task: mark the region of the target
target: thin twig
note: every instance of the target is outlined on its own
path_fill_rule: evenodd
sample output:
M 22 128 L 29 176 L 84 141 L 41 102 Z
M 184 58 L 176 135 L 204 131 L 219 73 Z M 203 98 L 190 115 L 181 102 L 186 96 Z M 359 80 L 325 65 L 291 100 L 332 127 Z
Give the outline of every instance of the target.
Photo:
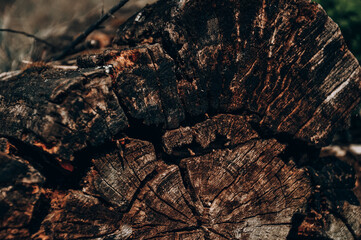
M 102 0 L 102 7 L 101 16 L 105 15 L 104 14 L 104 0 Z
M 12 33 L 19 34 L 26 36 L 30 38 L 32 38 L 39 42 L 40 42 L 54 49 L 58 48 L 55 45 L 51 44 L 48 42 L 33 35 L 25 32 L 11 29 L 4 29 L 0 28 L 0 32 L 8 32 Z
M 6 80 L 21 73 L 21 71 L 19 70 L 16 71 L 6 72 L 0 74 L 0 80 Z
M 100 25 L 110 17 L 130 0 L 121 0 L 118 4 L 112 7 L 106 14 L 102 16 L 102 18 L 92 25 L 85 31 L 72 42 L 60 55 L 54 58 L 54 60 L 59 60 L 63 58 L 68 55 L 71 50 L 73 49 L 80 43 L 92 32 L 100 26 L 98 25 Z
M 78 68 L 78 66 L 61 65 L 46 64 L 49 66 L 56 69 L 71 70 L 77 70 Z M 26 60 L 22 60 L 21 62 L 25 64 L 34 64 L 34 62 Z

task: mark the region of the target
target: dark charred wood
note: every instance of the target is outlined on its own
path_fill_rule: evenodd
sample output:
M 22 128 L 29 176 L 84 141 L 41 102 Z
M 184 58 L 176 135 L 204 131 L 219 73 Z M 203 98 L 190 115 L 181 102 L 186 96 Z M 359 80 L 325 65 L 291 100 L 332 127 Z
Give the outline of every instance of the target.
M 347 126 L 350 113 L 361 100 L 360 66 L 345 45 L 339 29 L 319 5 L 303 0 L 296 1 L 174 0 L 162 0 L 145 8 L 120 27 L 112 49 L 106 49 L 103 53 L 77 57 L 77 70 L 59 70 L 49 64 L 33 65 L 15 76 L 11 75 L 0 80 L 0 191 L 0 238 L 9 239 L 359 239 L 361 235 L 361 211 L 359 200 L 352 191 L 355 186 L 355 171 L 348 165 L 335 158 L 319 156 L 320 148 L 328 144 L 337 130 Z
M 35 216 L 37 203 L 41 201 L 42 195 L 42 186 L 44 182 L 44 177 L 23 159 L 8 156 L 0 152 L 0 187 L 1 191 L 0 200 L 1 217 L 0 228 L 0 239 L 29 239 L 32 231 L 31 226 L 35 225 L 33 219 L 40 216 Z

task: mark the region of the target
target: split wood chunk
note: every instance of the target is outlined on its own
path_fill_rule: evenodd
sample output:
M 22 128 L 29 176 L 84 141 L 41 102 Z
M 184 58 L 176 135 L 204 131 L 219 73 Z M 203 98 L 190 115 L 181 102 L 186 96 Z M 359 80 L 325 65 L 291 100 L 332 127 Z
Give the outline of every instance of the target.
M 145 125 L 165 125 L 166 128 L 177 128 L 185 118 L 182 104 L 177 91 L 176 77 L 174 71 L 174 62 L 164 51 L 159 44 L 142 46 L 131 50 L 122 51 L 106 63 L 114 67 L 116 82 L 115 92 L 119 98 L 121 103 L 127 110 L 130 116 L 136 119 L 140 119 Z
M 175 156 L 187 156 L 196 154 L 196 152 L 202 152 L 211 150 L 215 148 L 225 146 L 230 147 L 234 147 L 242 143 L 244 143 L 252 139 L 260 138 L 255 130 L 253 130 L 246 117 L 228 114 L 221 114 L 203 122 L 196 124 L 192 127 L 183 127 L 173 130 L 167 131 L 162 139 L 167 154 Z M 183 149 L 183 152 L 179 151 Z
M 195 116 L 209 112 L 249 111 L 259 115 L 261 119 L 260 124 L 277 133 L 286 133 L 303 140 L 316 144 L 328 143 L 335 131 L 344 125 L 350 112 L 359 102 L 360 82 L 360 67 L 354 56 L 348 51 L 337 24 L 330 19 L 319 5 L 305 0 L 287 0 L 257 1 L 220 0 L 192 1 L 163 0 L 141 11 L 120 28 L 115 43 L 120 44 L 139 45 L 147 39 L 153 39 L 154 44 L 159 42 L 168 55 L 172 57 L 177 68 L 177 85 L 186 113 Z
M 306 206 L 307 199 L 310 195 L 311 185 L 304 171 L 293 164 L 286 164 L 276 156 L 285 148 L 275 140 L 252 140 L 233 149 L 218 150 L 202 156 L 182 159 L 179 167 L 172 165 L 148 182 L 140 193 L 129 212 L 124 215 L 122 223 L 129 224 L 133 227 L 132 239 L 165 238 L 174 239 L 178 236 L 191 234 L 198 235 L 200 229 L 203 236 L 215 235 L 213 239 L 278 239 L 285 239 L 292 224 L 292 216 Z M 190 232 L 185 232 L 186 228 Z
M 88 145 L 95 146 L 102 144 L 128 125 L 126 116 L 119 104 L 116 96 L 111 89 L 111 78 L 105 74 L 103 70 L 65 71 L 48 68 L 44 66 L 30 68 L 24 71 L 20 76 L 2 81 L 0 81 L 0 121 L 2 125 L 0 134 L 37 147 L 57 158 L 72 160 L 74 152 L 81 150 Z
M 86 195 L 79 191 L 70 190 L 66 193 L 56 191 L 52 193 L 48 214 L 43 220 L 39 231 L 31 237 L 34 239 L 72 239 L 87 238 L 94 239 L 114 234 L 117 230 L 116 221 L 117 223 L 118 215 L 112 209 L 103 205 L 99 200 L 92 196 Z
M 137 191 L 139 191 L 140 186 L 145 179 L 150 177 L 156 170 L 156 157 L 154 148 L 151 143 L 134 139 L 127 139 L 125 143 L 116 150 L 110 149 L 103 153 L 98 153 L 99 156 L 94 156 L 93 162 L 94 164 L 94 169 L 90 171 L 85 179 L 83 192 L 84 191 L 89 194 L 98 195 L 103 199 L 110 203 L 121 211 L 126 211 L 131 205 Z
M 23 159 L 10 157 L 1 152 L 0 153 L 0 232 L 0 239 L 29 239 L 32 231 L 34 231 L 33 226 L 39 224 L 36 219 L 41 214 L 38 210 L 39 203 L 43 201 L 42 187 L 45 179 L 40 173 L 25 161 Z

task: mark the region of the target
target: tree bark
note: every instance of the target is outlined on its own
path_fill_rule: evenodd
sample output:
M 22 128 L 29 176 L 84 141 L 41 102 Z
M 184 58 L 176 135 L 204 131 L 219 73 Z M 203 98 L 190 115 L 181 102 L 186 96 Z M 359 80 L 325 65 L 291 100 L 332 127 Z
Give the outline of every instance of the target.
M 78 70 L 60 70 L 47 65 L 32 65 L 16 76 L 5 77 L 0 80 L 0 189 L 0 239 L 361 239 L 361 207 L 352 190 L 355 186 L 355 172 L 350 166 L 336 158 L 319 156 L 320 148 L 330 143 L 336 131 L 346 126 L 351 112 L 361 99 L 360 65 L 345 45 L 339 29 L 319 5 L 305 0 L 276 1 L 194 0 L 162 0 L 147 7 L 120 26 L 113 48 L 96 55 L 85 55 L 77 59 Z

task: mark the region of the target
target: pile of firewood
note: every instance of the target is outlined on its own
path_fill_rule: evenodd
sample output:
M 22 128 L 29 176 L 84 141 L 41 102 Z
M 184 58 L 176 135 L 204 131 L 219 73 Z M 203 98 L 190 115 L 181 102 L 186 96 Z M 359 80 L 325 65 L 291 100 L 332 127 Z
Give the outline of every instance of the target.
M 293 239 L 361 239 L 361 207 L 354 190 L 356 181 L 354 168 L 324 149 L 339 129 L 347 127 L 351 113 L 361 100 L 361 75 L 359 63 L 347 48 L 338 27 L 319 5 L 306 0 L 271 1 L 215 0 L 162 0 L 146 7 L 118 27 L 114 37 L 104 48 L 90 53 L 76 51 L 90 33 L 109 19 L 99 19 L 61 51 L 49 56 L 49 62 L 31 63 L 21 71 L 1 75 L 0 88 L 0 239 Z M 119 1 L 112 11 L 118 10 L 125 1 Z

